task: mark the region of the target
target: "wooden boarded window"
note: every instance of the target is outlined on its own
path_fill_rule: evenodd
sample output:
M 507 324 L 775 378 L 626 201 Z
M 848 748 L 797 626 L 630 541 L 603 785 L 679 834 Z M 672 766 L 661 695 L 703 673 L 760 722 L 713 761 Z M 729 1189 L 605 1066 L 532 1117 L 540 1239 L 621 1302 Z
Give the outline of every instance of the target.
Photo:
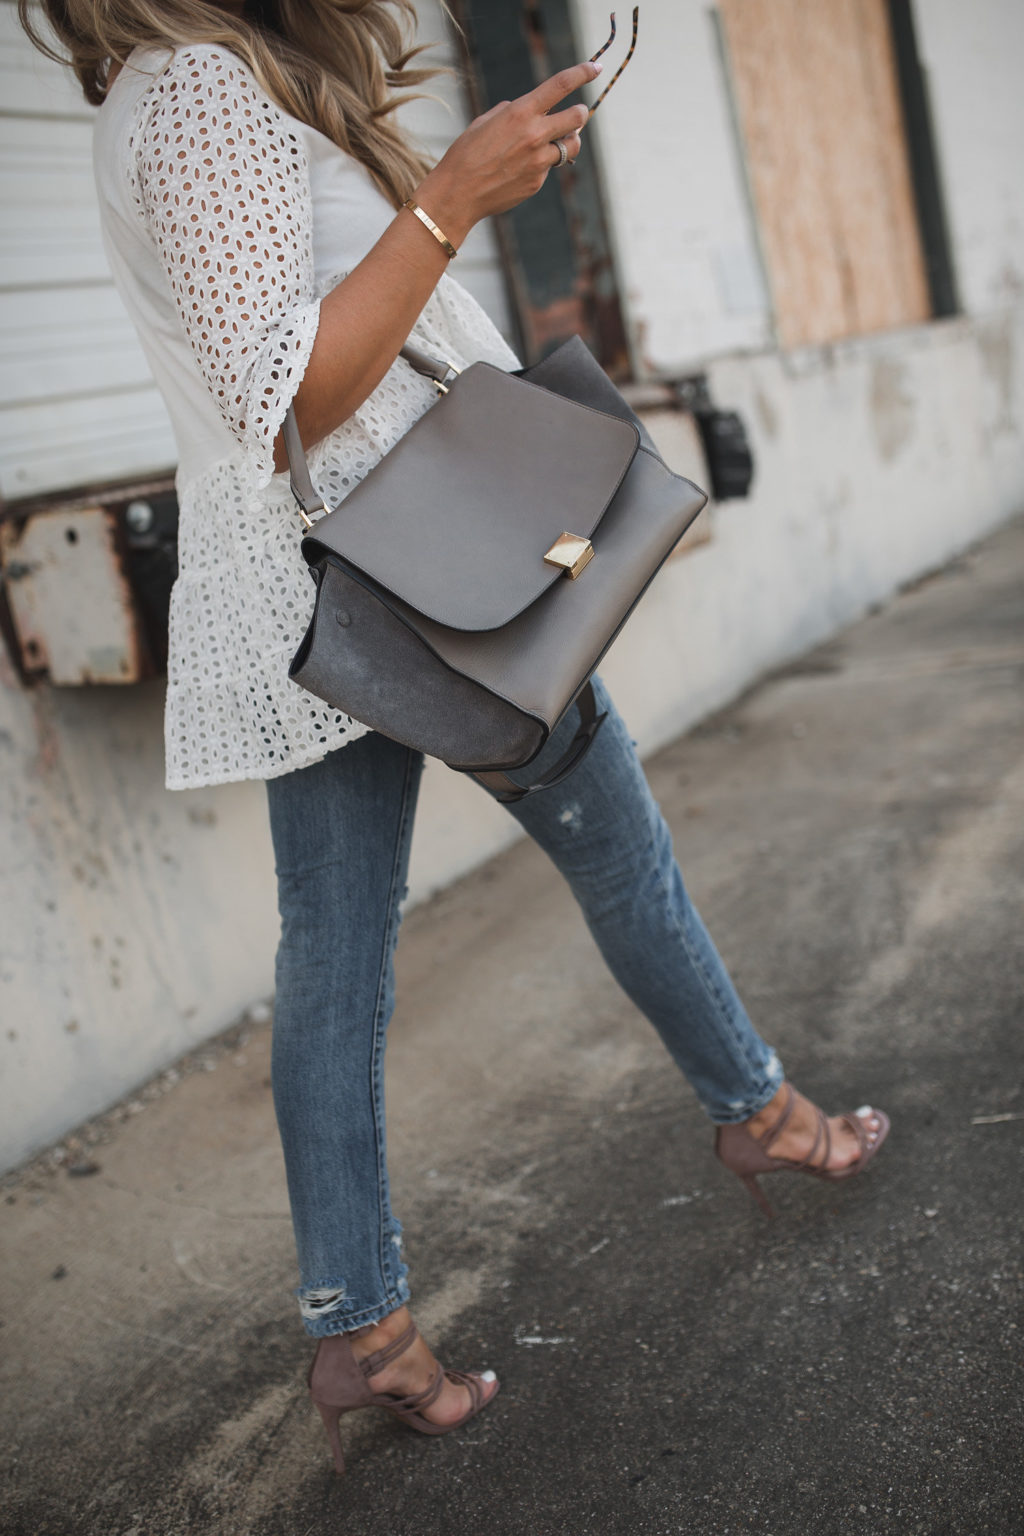
M 909 163 L 887 0 L 720 0 L 720 12 L 780 341 L 786 348 L 924 321 L 932 312 Z

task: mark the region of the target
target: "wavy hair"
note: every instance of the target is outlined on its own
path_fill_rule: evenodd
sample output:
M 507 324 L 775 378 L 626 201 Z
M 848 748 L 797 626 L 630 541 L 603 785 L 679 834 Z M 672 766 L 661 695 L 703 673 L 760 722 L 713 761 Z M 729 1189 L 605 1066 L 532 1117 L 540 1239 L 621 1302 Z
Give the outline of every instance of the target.
M 111 62 L 123 64 L 135 46 L 222 45 L 237 55 L 252 71 L 262 88 L 283 110 L 320 131 L 365 165 L 382 191 L 398 208 L 420 182 L 429 164 L 389 116 L 408 96 L 396 96 L 393 91 L 414 88 L 443 71 L 408 66 L 424 50 L 412 44 L 416 15 L 413 0 L 248 0 L 241 18 L 201 0 L 18 0 L 19 20 L 33 42 L 46 55 L 72 67 L 90 104 L 101 105 L 107 93 Z M 53 31 L 51 37 L 39 24 L 40 8 Z

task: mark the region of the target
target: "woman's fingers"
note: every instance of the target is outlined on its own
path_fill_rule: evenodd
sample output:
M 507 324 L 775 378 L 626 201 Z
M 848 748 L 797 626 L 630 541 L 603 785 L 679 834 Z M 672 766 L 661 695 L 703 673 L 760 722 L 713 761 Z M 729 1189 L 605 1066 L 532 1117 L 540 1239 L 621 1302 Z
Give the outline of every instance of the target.
M 584 127 L 589 117 L 589 110 L 584 105 L 577 105 L 555 114 L 543 118 L 541 128 L 546 138 L 551 142 L 578 132 Z
M 474 121 L 475 124 L 484 124 L 494 119 L 506 111 L 512 104 L 508 99 L 498 102 L 489 109 L 476 117 Z
M 600 67 L 589 60 L 581 64 L 564 69 L 543 82 L 525 97 L 520 99 L 532 101 L 541 113 L 547 113 L 567 96 L 585 84 L 596 78 L 600 71 Z

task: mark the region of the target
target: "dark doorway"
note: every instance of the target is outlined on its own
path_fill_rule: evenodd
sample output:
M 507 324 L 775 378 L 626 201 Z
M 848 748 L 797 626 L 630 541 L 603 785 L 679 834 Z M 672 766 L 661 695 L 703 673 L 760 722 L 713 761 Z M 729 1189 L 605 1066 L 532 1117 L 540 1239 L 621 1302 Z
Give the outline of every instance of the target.
M 575 167 L 551 174 L 540 193 L 497 221 L 503 262 L 519 333 L 519 350 L 524 362 L 532 364 L 574 333 L 581 335 L 612 377 L 620 381 L 630 376 L 630 359 L 603 201 L 593 138 Z M 574 37 L 567 0 L 456 0 L 450 6 L 464 32 L 461 44 L 473 112 L 480 113 L 495 103 L 524 94 L 552 74 L 586 57 Z M 593 51 L 604 39 L 597 39 L 587 51 Z

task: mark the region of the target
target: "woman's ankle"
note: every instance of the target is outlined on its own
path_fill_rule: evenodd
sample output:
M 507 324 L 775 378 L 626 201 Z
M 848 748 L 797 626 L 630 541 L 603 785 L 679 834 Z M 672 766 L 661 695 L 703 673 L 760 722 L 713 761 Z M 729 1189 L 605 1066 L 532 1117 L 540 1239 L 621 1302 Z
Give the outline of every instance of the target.
M 358 1359 L 373 1353 L 389 1344 L 408 1328 L 411 1320 L 407 1306 L 403 1305 L 373 1324 L 364 1325 L 348 1334 L 354 1353 Z
M 784 1110 L 791 1094 L 795 1093 L 788 1081 L 784 1081 L 770 1100 L 745 1122 L 747 1129 L 756 1135 L 760 1134 L 774 1127 Z

